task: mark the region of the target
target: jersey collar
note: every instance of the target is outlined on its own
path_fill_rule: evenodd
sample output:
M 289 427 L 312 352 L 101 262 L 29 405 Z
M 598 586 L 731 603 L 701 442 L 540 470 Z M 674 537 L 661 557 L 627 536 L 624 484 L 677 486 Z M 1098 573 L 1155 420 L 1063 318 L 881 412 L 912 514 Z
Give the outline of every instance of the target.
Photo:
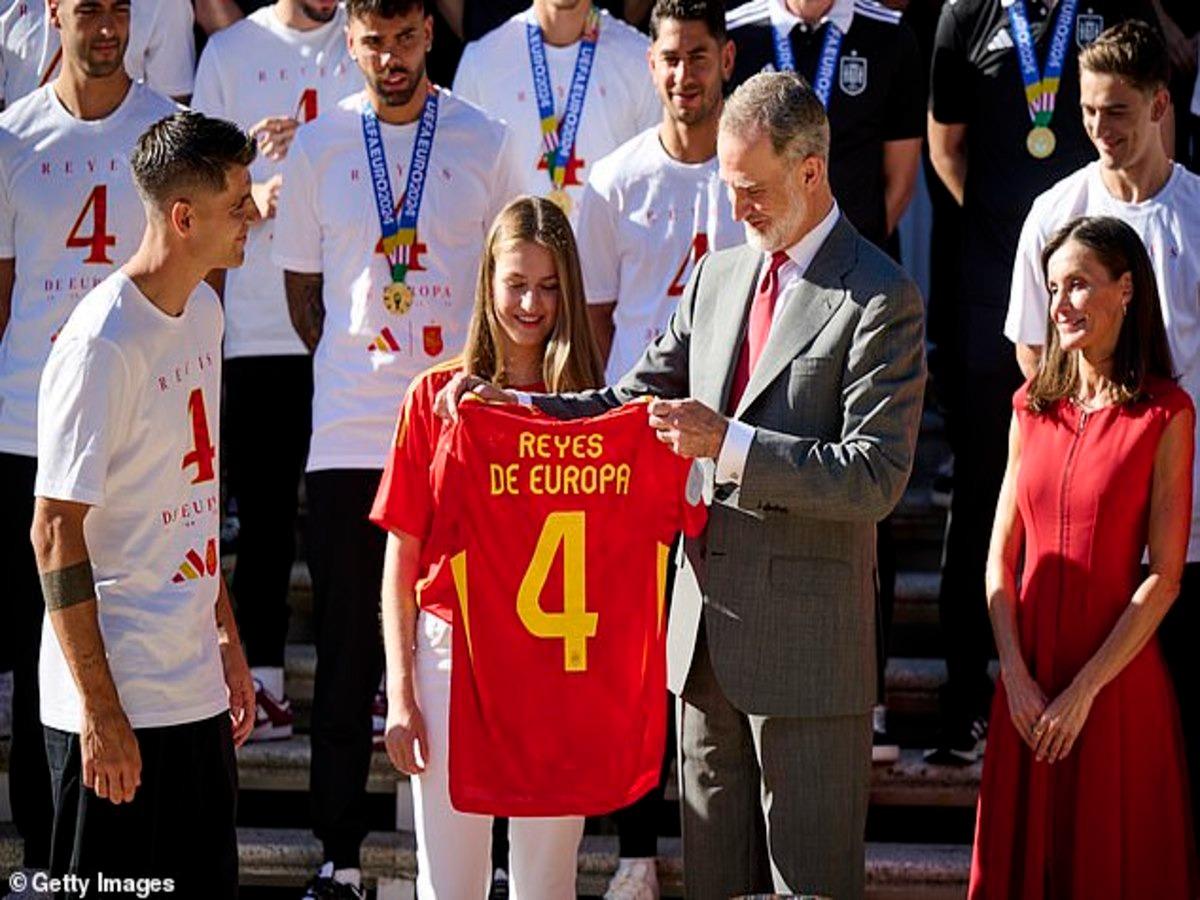
M 833 4 L 825 16 L 817 23 L 816 29 L 828 21 L 833 22 L 844 34 L 848 32 L 854 15 L 854 0 L 834 0 Z M 781 27 L 789 34 L 794 27 L 804 24 L 802 19 L 794 14 L 788 9 L 784 0 L 768 0 L 771 27 Z

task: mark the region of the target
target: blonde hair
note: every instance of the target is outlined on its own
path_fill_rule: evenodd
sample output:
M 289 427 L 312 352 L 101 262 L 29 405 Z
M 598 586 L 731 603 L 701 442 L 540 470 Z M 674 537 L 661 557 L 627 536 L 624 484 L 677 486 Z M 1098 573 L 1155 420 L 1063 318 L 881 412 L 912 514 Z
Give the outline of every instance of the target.
M 463 356 L 466 371 L 503 386 L 508 384 L 503 357 L 504 333 L 496 317 L 493 286 L 496 254 L 502 248 L 515 242 L 528 241 L 547 249 L 554 259 L 559 283 L 559 297 L 555 324 L 543 351 L 542 373 L 545 389 L 550 392 L 578 391 L 603 386 L 603 366 L 591 332 L 587 313 L 577 248 L 569 221 L 556 205 L 542 198 L 521 196 L 509 203 L 498 215 L 487 236 L 479 270 L 474 306 Z

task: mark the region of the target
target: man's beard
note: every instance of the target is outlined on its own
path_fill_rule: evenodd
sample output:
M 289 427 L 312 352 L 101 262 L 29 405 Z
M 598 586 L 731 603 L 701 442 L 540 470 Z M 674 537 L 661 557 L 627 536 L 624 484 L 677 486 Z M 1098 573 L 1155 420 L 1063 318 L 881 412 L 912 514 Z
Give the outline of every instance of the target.
M 335 4 L 326 11 L 318 7 L 301 2 L 301 11 L 306 17 L 312 21 L 322 23 L 326 23 L 332 20 L 336 14 L 338 8 Z
M 127 47 L 127 43 L 120 45 L 114 59 L 110 60 L 97 61 L 91 57 L 90 53 L 84 54 L 83 67 L 87 76 L 93 78 L 103 78 L 111 75 L 124 66 L 124 57 Z
M 423 58 L 420 66 L 410 74 L 409 83 L 406 87 L 398 90 L 387 90 L 383 84 L 383 79 L 387 74 L 375 79 L 375 90 L 386 106 L 403 106 L 410 102 L 421 84 L 425 73 L 425 62 Z
M 785 249 L 790 246 L 787 242 L 792 238 L 804 216 L 804 209 L 799 206 L 791 206 L 783 216 L 771 223 L 766 231 L 757 231 L 747 221 L 743 223 L 747 243 L 760 252 L 771 253 Z

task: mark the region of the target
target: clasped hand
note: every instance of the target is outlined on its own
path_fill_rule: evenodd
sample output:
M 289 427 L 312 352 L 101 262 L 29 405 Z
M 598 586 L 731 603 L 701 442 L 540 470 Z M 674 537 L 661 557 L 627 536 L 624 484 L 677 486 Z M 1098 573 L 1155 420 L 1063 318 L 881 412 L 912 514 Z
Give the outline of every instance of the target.
M 1070 753 L 1086 722 L 1094 696 L 1092 692 L 1074 682 L 1049 704 L 1040 687 L 1027 671 L 1005 672 L 1004 681 L 1011 718 L 1020 736 L 1033 751 L 1037 760 L 1051 764 L 1062 760 Z

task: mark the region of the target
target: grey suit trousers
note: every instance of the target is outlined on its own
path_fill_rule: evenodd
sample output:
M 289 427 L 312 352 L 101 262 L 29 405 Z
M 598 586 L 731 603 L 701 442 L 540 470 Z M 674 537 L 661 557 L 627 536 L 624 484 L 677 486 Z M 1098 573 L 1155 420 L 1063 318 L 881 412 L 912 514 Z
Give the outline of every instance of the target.
M 722 900 L 743 894 L 766 892 L 814 894 L 845 900 L 859 900 L 864 896 L 865 863 L 864 833 L 868 803 L 871 732 L 869 714 L 831 717 L 754 716 L 739 711 L 726 699 L 713 672 L 702 627 L 685 688 L 677 703 L 685 893 L 689 900 Z

